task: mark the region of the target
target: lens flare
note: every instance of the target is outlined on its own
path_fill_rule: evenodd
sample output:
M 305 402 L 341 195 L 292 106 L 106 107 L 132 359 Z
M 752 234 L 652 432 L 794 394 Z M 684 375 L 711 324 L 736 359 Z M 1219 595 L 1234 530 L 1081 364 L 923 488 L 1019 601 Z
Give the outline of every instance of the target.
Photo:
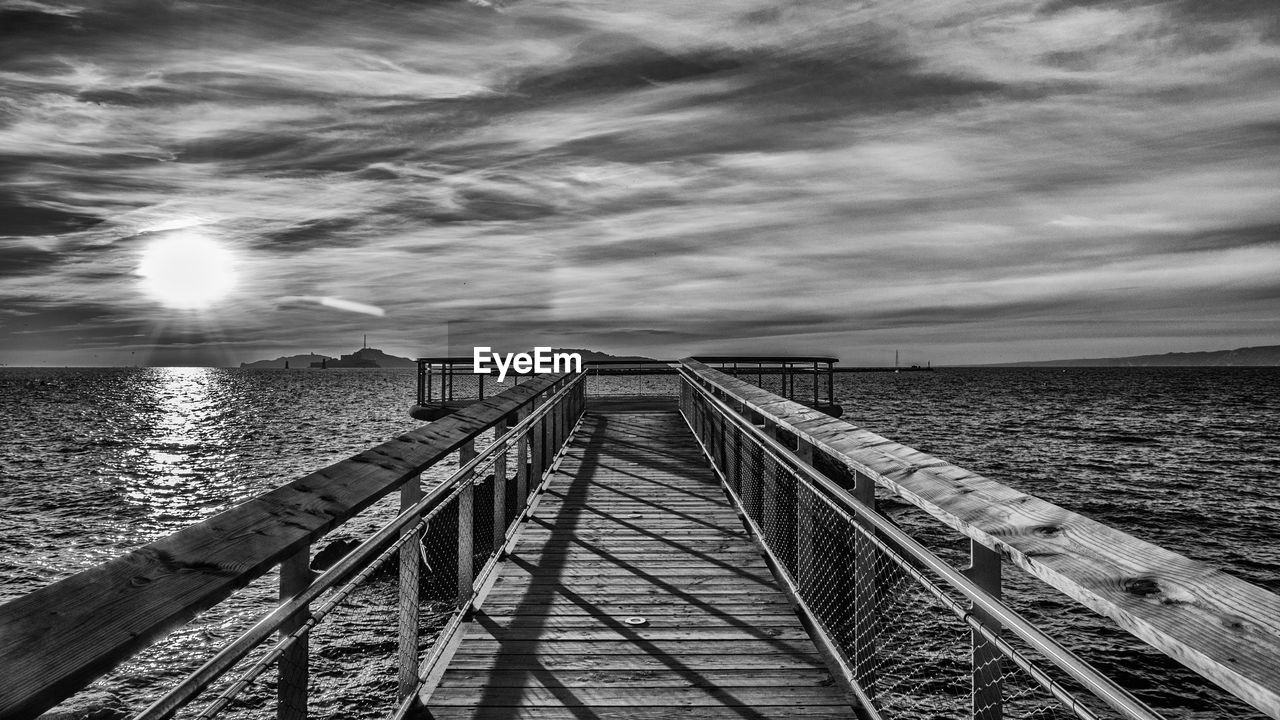
M 206 309 L 229 294 L 235 285 L 236 275 L 232 253 L 219 242 L 197 235 L 180 233 L 157 239 L 144 250 L 139 269 L 144 290 L 165 306 L 178 309 Z

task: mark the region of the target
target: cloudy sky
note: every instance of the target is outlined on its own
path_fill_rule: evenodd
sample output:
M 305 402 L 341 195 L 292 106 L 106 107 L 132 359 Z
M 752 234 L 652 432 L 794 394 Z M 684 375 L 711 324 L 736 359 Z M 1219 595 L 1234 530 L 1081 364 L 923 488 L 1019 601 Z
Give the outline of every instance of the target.
M 231 363 L 304 351 L 349 352 L 362 342 L 407 356 L 533 343 L 669 356 L 700 352 L 832 352 L 850 363 L 888 364 L 898 348 L 906 361 L 940 364 L 1216 349 L 1280 343 L 1280 9 L 1274 0 L 812 0 L 799 2 L 527 0 L 498 4 L 417 0 L 146 0 L 0 0 L 0 362 L 8 364 Z

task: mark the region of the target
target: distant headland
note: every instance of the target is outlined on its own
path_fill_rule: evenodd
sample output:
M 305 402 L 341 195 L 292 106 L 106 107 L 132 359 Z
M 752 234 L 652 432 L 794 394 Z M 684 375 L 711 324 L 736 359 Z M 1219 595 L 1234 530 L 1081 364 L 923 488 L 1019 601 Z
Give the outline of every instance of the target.
M 339 357 L 334 357 L 312 353 L 279 357 L 275 359 L 241 363 L 240 368 L 321 369 L 348 368 L 411 368 L 417 366 L 413 359 L 400 357 L 388 354 L 378 349 L 365 347 L 350 354 L 344 354 Z
M 310 353 L 240 363 L 240 368 L 268 369 L 272 368 L 285 369 L 395 368 L 409 368 L 416 367 L 416 360 L 392 355 L 375 348 L 364 347 L 351 353 L 335 357 L 320 354 Z M 584 362 L 603 360 L 623 360 L 648 361 L 652 358 L 637 356 L 616 356 L 601 352 L 585 349 L 563 348 L 555 351 L 580 354 Z
M 1280 345 L 1273 345 L 1204 352 L 1172 353 L 1108 358 L 1073 359 L 1027 362 L 984 364 L 983 367 L 1181 367 L 1280 366 Z

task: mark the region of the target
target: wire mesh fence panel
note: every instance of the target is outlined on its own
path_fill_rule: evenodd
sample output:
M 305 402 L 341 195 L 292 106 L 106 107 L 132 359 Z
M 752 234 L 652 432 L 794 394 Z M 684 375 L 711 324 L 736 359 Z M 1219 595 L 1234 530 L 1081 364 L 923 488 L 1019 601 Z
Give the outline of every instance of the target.
M 643 368 L 618 368 L 592 369 L 588 371 L 585 389 L 586 395 L 592 397 L 676 397 L 680 389 L 680 377 L 663 365 Z
M 703 396 L 686 388 L 681 395 L 681 409 L 756 530 L 757 535 L 806 607 L 813 621 L 842 657 L 853 683 L 883 717 L 909 720 L 1030 718 L 1122 718 L 1024 642 L 1007 639 L 988 628 L 995 640 L 974 629 L 978 621 L 961 594 L 883 536 L 857 507 L 831 499 L 799 470 L 799 461 L 733 422 Z

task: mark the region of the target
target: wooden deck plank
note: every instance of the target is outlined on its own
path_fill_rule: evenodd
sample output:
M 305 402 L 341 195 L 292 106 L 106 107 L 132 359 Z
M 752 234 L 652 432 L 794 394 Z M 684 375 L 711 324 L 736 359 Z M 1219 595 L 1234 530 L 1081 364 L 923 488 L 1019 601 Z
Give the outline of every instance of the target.
M 714 688 L 692 687 L 591 687 L 581 688 L 516 686 L 512 687 L 441 687 L 432 696 L 432 708 L 452 706 L 496 705 L 518 707 L 643 707 L 650 706 L 741 707 L 790 706 L 795 705 L 848 706 L 843 697 L 829 686 L 776 687 L 718 687 Z M 478 697 L 488 701 L 478 703 Z
M 854 717 L 849 699 L 837 685 L 709 468 L 679 414 L 589 414 L 564 456 L 556 476 L 462 638 L 438 685 L 423 699 L 434 717 L 600 717 Z M 645 618 L 643 626 L 625 623 L 632 615 Z
M 521 719 L 526 720 L 582 720 L 585 716 L 597 720 L 666 720 L 670 718 L 696 718 L 700 720 L 761 719 L 772 718 L 840 719 L 849 717 L 846 709 L 828 706 L 794 707 L 765 707 L 761 708 L 688 706 L 682 707 L 593 707 L 587 715 L 580 707 L 524 707 L 520 708 L 496 706 L 482 707 L 446 707 L 433 710 L 435 720 Z
M 540 669 L 528 679 L 500 669 L 466 669 L 452 674 L 442 682 L 440 688 L 531 687 L 553 689 L 560 687 L 585 688 L 644 688 L 648 687 L 677 688 L 801 687 L 809 685 L 830 685 L 833 681 L 827 669 L 785 670 L 781 671 L 770 668 L 746 668 L 683 670 L 657 670 L 653 669 L 613 670 Z
M 527 654 L 479 655 L 458 653 L 450 666 L 456 669 L 485 669 L 498 667 L 509 670 L 534 670 L 549 669 L 572 670 L 620 670 L 624 671 L 640 669 L 663 670 L 667 668 L 661 659 L 647 654 L 630 654 L 616 653 L 605 655 L 591 653 Z M 827 670 L 824 660 L 819 654 L 771 655 L 720 653 L 719 654 L 687 655 L 682 658 L 682 664 L 687 668 L 713 670 L 760 668 L 777 669 L 793 668 Z

